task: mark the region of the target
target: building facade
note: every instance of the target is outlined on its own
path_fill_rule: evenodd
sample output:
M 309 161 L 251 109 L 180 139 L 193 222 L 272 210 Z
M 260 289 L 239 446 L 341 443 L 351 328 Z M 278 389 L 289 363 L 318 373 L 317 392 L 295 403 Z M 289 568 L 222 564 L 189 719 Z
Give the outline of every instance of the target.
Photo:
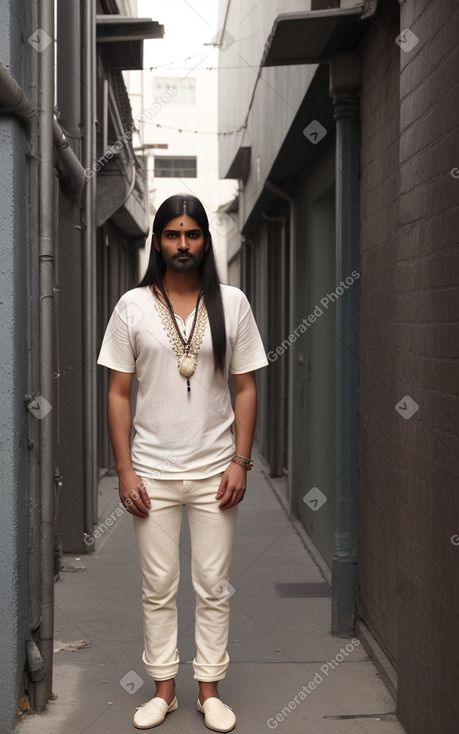
M 205 49 L 201 55 L 202 63 L 197 63 L 199 59 L 183 60 L 173 63 L 160 63 L 148 70 L 149 62 L 145 59 L 145 72 L 132 71 L 127 73 L 127 82 L 132 101 L 134 116 L 141 119 L 138 142 L 148 174 L 150 210 L 151 221 L 158 207 L 167 197 L 179 193 L 187 193 L 198 197 L 202 202 L 208 215 L 217 262 L 223 283 L 227 281 L 226 236 L 231 229 L 236 229 L 236 221 L 230 215 L 218 211 L 221 205 L 233 199 L 236 192 L 236 185 L 234 181 L 218 179 L 218 112 L 216 102 L 218 91 L 217 69 L 211 67 L 214 50 Z M 180 56 L 180 52 L 169 47 L 170 59 L 164 50 L 162 56 L 170 61 Z M 149 245 L 142 253 L 141 269 L 146 269 L 149 253 Z M 197 41 L 196 49 L 201 48 Z
M 39 0 L 35 3 L 4 2 L 0 9 L 1 47 L 0 56 L 0 154 L 5 178 L 0 193 L 2 231 L 1 306 L 2 348 L 1 392 L 3 399 L 1 440 L 4 499 L 1 521 L 0 606 L 3 621 L 0 633 L 1 671 L 0 731 L 10 734 L 20 710 L 43 710 L 52 692 L 53 621 L 54 587 L 61 552 L 88 552 L 93 548 L 84 541 L 92 533 L 97 516 L 97 492 L 100 469 L 111 465 L 105 413 L 105 376 L 96 372 L 97 353 L 108 316 L 121 293 L 134 285 L 138 277 L 138 250 L 143 247 L 149 230 L 146 175 L 134 151 L 132 136 L 136 126 L 122 74 L 124 69 L 143 69 L 143 38 L 162 38 L 164 28 L 154 21 L 134 17 L 132 3 L 103 0 L 74 3 Z
M 459 700 L 453 683 L 459 676 L 456 649 L 459 637 L 457 552 L 458 524 L 457 316 L 459 307 L 457 229 L 458 213 L 457 164 L 453 153 L 457 136 L 457 73 L 459 13 L 455 2 L 313 2 L 309 4 L 281 2 L 256 7 L 249 16 L 242 2 L 221 2 L 220 127 L 245 125 L 237 140 L 221 138 L 221 175 L 239 178 L 239 237 L 232 236 L 228 276 L 246 290 L 260 324 L 271 364 L 260 382 L 260 417 L 257 440 L 273 477 L 284 477 L 288 505 L 309 536 L 332 585 L 331 630 L 341 635 L 356 631 L 377 664 L 397 702 L 397 713 L 409 734 L 455 733 L 459 719 Z

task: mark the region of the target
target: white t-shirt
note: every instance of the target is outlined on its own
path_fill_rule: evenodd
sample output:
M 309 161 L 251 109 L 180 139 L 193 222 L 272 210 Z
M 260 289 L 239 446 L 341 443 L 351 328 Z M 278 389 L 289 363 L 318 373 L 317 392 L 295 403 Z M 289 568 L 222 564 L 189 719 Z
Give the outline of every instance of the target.
M 234 418 L 228 383 L 228 373 L 241 374 L 253 371 L 268 364 L 264 348 L 248 300 L 242 291 L 234 287 L 221 285 L 227 339 L 225 375 L 214 369 L 214 364 L 210 326 L 207 324 L 198 354 L 196 371 L 190 378 L 191 391 L 187 393 L 187 382 L 178 369 L 177 359 L 160 318 L 156 299 L 148 286 L 133 289 L 125 293 L 118 302 L 109 321 L 97 363 L 121 372 L 132 373 L 136 371 L 139 385 L 133 426 L 135 430 L 131 451 L 131 458 L 134 470 L 141 476 L 159 479 L 197 479 L 212 476 L 226 469 L 234 453 L 235 445 L 233 426 Z M 192 325 L 194 311 L 184 323 L 180 317 L 176 316 L 181 332 L 189 335 Z

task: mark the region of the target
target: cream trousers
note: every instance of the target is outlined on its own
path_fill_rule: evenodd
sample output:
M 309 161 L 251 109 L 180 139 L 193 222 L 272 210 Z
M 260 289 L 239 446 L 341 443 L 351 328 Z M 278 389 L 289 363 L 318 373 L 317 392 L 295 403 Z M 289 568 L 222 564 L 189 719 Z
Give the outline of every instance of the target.
M 200 681 L 217 681 L 225 677 L 229 661 L 227 650 L 229 622 L 229 605 L 230 587 L 228 582 L 235 523 L 238 506 L 221 511 L 215 498 L 221 479 L 219 475 L 199 480 L 158 480 L 142 477 L 151 501 L 151 508 L 147 518 L 133 517 L 136 534 L 142 577 L 142 593 L 144 644 L 143 661 L 148 674 L 156 680 L 165 680 L 175 677 L 178 671 L 179 657 L 177 646 L 177 614 L 176 599 L 179 581 L 179 543 L 183 506 L 186 505 L 191 539 L 191 575 L 196 597 L 195 632 L 196 655 L 193 661 L 194 678 Z

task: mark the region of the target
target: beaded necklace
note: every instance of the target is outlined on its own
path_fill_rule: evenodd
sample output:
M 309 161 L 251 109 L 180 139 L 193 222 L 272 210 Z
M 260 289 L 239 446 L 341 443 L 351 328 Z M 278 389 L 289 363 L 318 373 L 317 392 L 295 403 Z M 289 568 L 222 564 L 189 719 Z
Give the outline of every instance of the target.
M 154 292 L 156 299 L 155 306 L 158 311 L 163 326 L 178 360 L 178 367 L 180 374 L 186 378 L 187 382 L 187 391 L 191 392 L 190 378 L 195 372 L 197 365 L 197 355 L 201 345 L 208 319 L 207 312 L 203 299 L 203 292 L 201 291 L 198 296 L 191 331 L 189 337 L 185 339 L 180 330 L 175 317 L 171 302 L 165 290 L 161 289 L 162 294 L 167 305 L 162 302 Z

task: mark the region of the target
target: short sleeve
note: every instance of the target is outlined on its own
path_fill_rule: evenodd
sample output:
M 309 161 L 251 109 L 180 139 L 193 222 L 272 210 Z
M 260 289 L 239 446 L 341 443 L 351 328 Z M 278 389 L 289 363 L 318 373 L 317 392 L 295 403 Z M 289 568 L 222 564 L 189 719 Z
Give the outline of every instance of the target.
M 268 365 L 265 351 L 259 331 L 249 303 L 244 295 L 241 311 L 241 317 L 238 326 L 236 338 L 233 347 L 229 370 L 233 374 L 241 374 L 253 371 Z
M 122 307 L 120 301 L 115 308 L 109 321 L 107 326 L 97 362 L 99 364 L 121 372 L 132 373 L 136 371 L 135 360 L 135 356 L 132 341 L 132 333 L 133 329 L 129 325 L 129 318 L 123 318 L 122 313 L 126 313 L 127 309 Z

